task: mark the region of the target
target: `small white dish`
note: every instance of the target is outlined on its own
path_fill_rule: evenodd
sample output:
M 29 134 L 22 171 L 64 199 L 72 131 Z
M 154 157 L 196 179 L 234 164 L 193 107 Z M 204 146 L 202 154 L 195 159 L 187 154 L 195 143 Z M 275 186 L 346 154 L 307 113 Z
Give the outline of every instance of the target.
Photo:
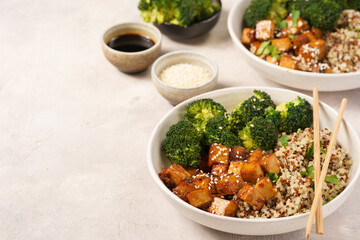
M 215 89 L 217 83 L 218 75 L 218 70 L 217 66 L 215 62 L 209 58 L 201 54 L 189 51 L 174 51 L 166 54 L 157 59 L 152 66 L 151 75 L 154 84 L 159 93 L 172 104 L 175 105 L 185 100 L 195 96 Z M 175 64 L 179 64 L 180 63 L 187 63 L 197 65 L 202 67 L 206 69 L 211 73 L 212 77 L 209 81 L 203 84 L 198 86 L 185 88 L 186 87 L 178 87 L 167 84 L 160 80 L 159 76 L 164 69 Z
M 218 90 L 203 94 L 183 102 L 175 107 L 162 118 L 156 126 L 150 138 L 147 151 L 147 163 L 150 174 L 166 200 L 173 205 L 175 209 L 186 217 L 196 222 L 211 228 L 226 232 L 247 235 L 269 235 L 285 233 L 305 228 L 309 213 L 305 213 L 288 217 L 269 219 L 246 219 L 220 216 L 209 213 L 196 208 L 190 205 L 179 198 L 168 189 L 160 179 L 158 175 L 162 167 L 167 167 L 171 164 L 163 155 L 161 151 L 161 145 L 170 126 L 181 120 L 184 114 L 186 105 L 197 99 L 206 98 L 211 98 L 220 103 L 229 111 L 240 102 L 250 97 L 253 93 L 254 88 L 268 93 L 276 104 L 286 102 L 295 99 L 298 95 L 312 103 L 313 99 L 307 95 L 297 92 L 284 89 L 264 87 L 237 87 Z M 337 142 L 347 149 L 347 151 L 353 161 L 350 171 L 348 185 L 343 192 L 330 202 L 323 206 L 323 216 L 327 217 L 343 204 L 353 191 L 360 174 L 360 141 L 356 132 L 350 124 L 344 119 L 341 124 L 337 138 Z M 325 128 L 332 129 L 336 121 L 337 113 L 334 109 L 320 101 L 319 112 L 320 128 Z
M 336 73 L 330 74 L 306 72 L 288 69 L 265 61 L 254 55 L 241 43 L 240 38 L 243 27 L 243 19 L 246 9 L 252 0 L 238 0 L 233 6 L 229 14 L 227 24 L 230 35 L 238 51 L 246 62 L 265 78 L 286 86 L 311 91 L 315 86 L 321 91 L 327 91 L 327 92 L 348 90 L 360 88 L 360 72 L 346 73 Z

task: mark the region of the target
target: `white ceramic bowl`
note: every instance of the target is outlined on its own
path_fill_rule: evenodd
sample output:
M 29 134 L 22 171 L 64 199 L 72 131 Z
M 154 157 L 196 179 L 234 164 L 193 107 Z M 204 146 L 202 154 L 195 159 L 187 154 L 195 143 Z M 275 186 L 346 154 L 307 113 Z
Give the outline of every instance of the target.
M 205 226 L 226 232 L 239 234 L 252 235 L 264 235 L 277 234 L 294 231 L 305 227 L 309 213 L 300 214 L 295 216 L 272 219 L 247 219 L 219 216 L 200 210 L 190 205 L 179 198 L 170 191 L 163 183 L 158 176 L 163 165 L 166 169 L 171 163 L 162 155 L 161 149 L 161 145 L 170 126 L 178 121 L 182 118 L 185 111 L 185 106 L 196 99 L 205 98 L 211 98 L 220 103 L 229 111 L 241 101 L 251 96 L 254 89 L 262 90 L 268 93 L 276 104 L 292 100 L 299 96 L 306 99 L 311 103 L 313 102 L 312 98 L 306 95 L 293 91 L 275 88 L 255 87 L 238 87 L 236 88 L 228 88 L 206 93 L 188 100 L 175 107 L 163 117 L 154 129 L 148 145 L 147 154 L 147 164 L 151 175 L 166 200 L 172 204 L 174 208 L 186 217 Z M 343 192 L 330 202 L 323 207 L 323 214 L 325 218 L 336 210 L 350 195 L 360 174 L 359 162 L 360 148 L 360 141 L 355 131 L 346 120 L 343 120 L 338 135 L 337 139 L 340 144 L 346 148 L 353 161 L 350 171 L 348 185 Z M 320 127 L 332 129 L 335 123 L 337 116 L 337 112 L 329 106 L 320 101 L 319 111 L 320 121 Z
M 287 86 L 305 90 L 311 90 L 316 87 L 321 91 L 339 91 L 360 88 L 360 72 L 349 73 L 329 74 L 312 73 L 288 69 L 266 62 L 253 54 L 241 43 L 240 38 L 243 26 L 243 18 L 246 9 L 251 1 L 252 0 L 238 0 L 233 6 L 229 14 L 228 21 L 228 29 L 235 46 L 241 51 L 238 51 L 246 62 L 257 71 L 265 78 Z
M 216 63 L 212 60 L 204 55 L 197 53 L 189 51 L 176 51 L 165 54 L 156 60 L 152 67 L 151 74 L 152 79 L 155 86 L 159 93 L 172 104 L 175 105 L 185 100 L 195 96 L 215 89 L 217 83 L 218 75 L 218 69 Z M 172 86 L 165 83 L 159 79 L 159 76 L 162 71 L 168 67 L 175 64 L 179 64 L 180 63 L 188 63 L 201 66 L 209 71 L 212 75 L 212 79 L 205 83 L 201 85 L 194 87 L 190 87 L 188 88 Z

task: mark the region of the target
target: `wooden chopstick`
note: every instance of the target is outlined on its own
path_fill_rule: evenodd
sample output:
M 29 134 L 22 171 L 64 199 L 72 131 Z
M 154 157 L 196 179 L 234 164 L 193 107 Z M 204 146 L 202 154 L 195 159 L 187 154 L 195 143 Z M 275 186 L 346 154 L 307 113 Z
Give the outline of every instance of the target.
M 313 107 L 313 111 L 314 141 L 314 173 L 315 177 L 314 182 L 316 187 L 319 183 L 320 171 L 320 138 L 319 133 L 320 135 L 319 124 L 319 106 L 318 93 L 318 89 L 315 87 L 313 90 L 313 98 L 314 102 Z M 316 233 L 321 234 L 323 234 L 324 230 L 323 229 L 323 223 L 322 202 L 322 196 L 321 191 L 320 189 L 320 194 L 318 206 L 316 210 L 315 220 L 316 224 Z
M 347 103 L 347 99 L 345 97 L 342 101 L 337 119 L 335 124 L 334 129 L 331 135 L 330 142 L 328 146 L 326 155 L 319 180 L 319 182 L 315 187 L 315 193 L 316 193 L 314 198 L 309 216 L 306 227 L 306 239 L 308 239 L 310 235 L 310 233 L 314 219 L 314 216 L 317 208 L 319 204 L 319 200 L 321 195 L 321 190 L 323 186 L 325 178 L 329 164 L 331 155 L 336 142 L 336 138 L 342 119 L 343 113 L 345 109 Z

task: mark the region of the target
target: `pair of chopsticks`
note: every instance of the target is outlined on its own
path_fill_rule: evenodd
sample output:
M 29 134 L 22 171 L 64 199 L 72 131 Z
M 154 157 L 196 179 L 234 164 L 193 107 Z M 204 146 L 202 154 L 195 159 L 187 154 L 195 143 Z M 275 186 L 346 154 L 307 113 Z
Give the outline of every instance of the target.
M 318 93 L 318 89 L 314 87 L 313 92 L 314 105 L 313 108 L 314 116 L 313 120 L 314 130 L 314 161 L 315 183 L 315 195 L 306 227 L 306 239 L 309 239 L 310 233 L 314 219 L 314 215 L 316 214 L 316 233 L 323 234 L 324 230 L 323 229 L 322 201 L 322 189 L 327 171 L 332 153 L 336 142 L 336 138 L 342 119 L 343 114 L 347 103 L 347 99 L 345 98 L 342 100 L 339 112 L 330 140 L 321 172 L 320 176 L 320 154 L 319 119 L 319 110 Z

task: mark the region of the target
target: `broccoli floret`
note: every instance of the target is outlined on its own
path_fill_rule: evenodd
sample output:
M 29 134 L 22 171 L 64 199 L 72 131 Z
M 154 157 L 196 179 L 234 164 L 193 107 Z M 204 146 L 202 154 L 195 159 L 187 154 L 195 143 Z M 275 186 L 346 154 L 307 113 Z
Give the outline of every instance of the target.
M 210 17 L 220 10 L 221 6 L 218 2 L 214 2 L 211 0 L 140 0 L 137 8 L 141 11 L 141 15 L 145 22 L 149 22 L 161 24 L 164 22 L 170 22 L 170 23 L 184 27 L 196 22 L 201 21 Z
M 211 143 L 216 143 L 221 144 L 228 147 L 231 147 L 235 145 L 242 145 L 241 141 L 237 135 L 230 131 L 229 126 L 228 120 L 224 117 L 216 117 L 212 118 L 207 122 L 206 127 L 205 135 L 209 145 L 213 144 Z
M 325 31 L 328 30 L 334 29 L 341 13 L 343 11 L 343 7 L 335 0 L 320 0 L 309 6 L 306 11 L 306 15 L 310 23 L 313 27 L 318 28 Z
M 344 2 L 345 7 L 350 9 L 354 9 L 358 11 L 360 11 L 360 0 L 344 0 L 345 4 Z
M 254 95 L 247 99 L 242 102 L 233 109 L 229 118 L 230 125 L 233 132 L 237 134 L 252 118 L 257 117 L 263 117 L 265 112 L 266 107 L 271 107 L 275 108 L 275 105 L 268 94 L 262 91 L 254 90 Z
M 166 134 L 166 136 L 162 146 L 162 149 L 166 157 L 173 163 L 181 164 L 184 168 L 189 167 L 196 167 L 200 164 L 201 152 L 202 148 L 201 146 L 202 138 L 198 130 L 194 127 L 192 123 L 188 121 L 183 120 L 171 126 Z
M 201 99 L 193 102 L 186 106 L 185 116 L 185 120 L 192 122 L 197 129 L 201 132 L 205 132 L 205 127 L 208 120 L 214 117 L 219 116 L 225 116 L 226 110 L 222 105 L 218 103 L 211 99 Z
M 312 108 L 310 104 L 307 100 L 297 97 L 295 100 L 278 105 L 275 110 L 280 112 L 281 121 L 279 130 L 287 133 L 288 134 L 295 132 L 299 129 L 303 129 L 311 126 L 313 121 L 313 112 Z
M 266 117 L 264 118 L 271 122 L 279 129 L 280 127 L 281 121 L 280 112 L 275 110 L 274 108 L 270 106 L 271 107 L 266 108 L 264 116 Z
M 281 19 L 286 18 L 287 14 L 286 4 L 288 0 L 253 0 L 250 4 L 246 10 L 244 18 L 245 24 L 246 27 L 255 28 L 258 21 L 266 19 L 276 19 L 274 18 L 278 17 Z
M 275 125 L 271 122 L 263 118 L 259 117 L 254 117 L 251 121 L 247 123 L 243 130 L 239 131 L 239 137 L 242 141 L 245 148 L 250 151 L 256 149 L 270 150 L 274 149 L 277 143 L 278 135 L 278 131 Z

